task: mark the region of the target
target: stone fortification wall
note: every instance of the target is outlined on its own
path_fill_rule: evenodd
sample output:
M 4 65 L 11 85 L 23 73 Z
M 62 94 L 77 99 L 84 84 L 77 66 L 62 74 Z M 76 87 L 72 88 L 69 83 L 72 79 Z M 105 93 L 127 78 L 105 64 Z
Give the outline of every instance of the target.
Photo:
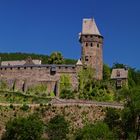
M 77 69 L 75 65 L 30 65 L 26 66 L 22 65 L 24 66 L 1 66 L 0 69 L 0 80 L 2 80 L 6 81 L 10 88 L 11 87 L 15 84 L 16 89 L 25 91 L 26 90 L 30 87 L 36 85 L 40 83 L 46 84 L 49 92 L 52 91 L 58 92 L 57 90 L 59 81 L 62 74 L 66 74 L 70 76 L 70 79 L 73 86 L 74 87 L 76 88 L 78 84 L 77 77 Z

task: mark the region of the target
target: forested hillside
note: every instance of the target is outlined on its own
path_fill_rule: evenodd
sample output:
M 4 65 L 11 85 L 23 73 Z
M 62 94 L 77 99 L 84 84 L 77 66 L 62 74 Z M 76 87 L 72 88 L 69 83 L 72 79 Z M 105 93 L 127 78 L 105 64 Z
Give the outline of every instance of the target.
M 0 53 L 1 61 L 5 61 L 20 60 L 24 60 L 29 57 L 31 57 L 33 59 L 41 59 L 42 60 L 42 64 L 46 64 L 50 63 L 49 60 L 52 54 L 54 54 L 53 52 L 50 56 L 46 55 L 31 53 L 25 53 L 17 52 L 15 53 Z M 64 58 L 63 64 L 75 64 L 77 60 L 72 59 L 68 59 Z

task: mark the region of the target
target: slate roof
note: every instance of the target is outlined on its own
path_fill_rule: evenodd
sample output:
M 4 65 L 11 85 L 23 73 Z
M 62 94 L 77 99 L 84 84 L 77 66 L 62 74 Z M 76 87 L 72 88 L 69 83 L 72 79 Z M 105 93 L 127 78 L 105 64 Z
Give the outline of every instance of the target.
M 83 19 L 82 33 L 83 34 L 88 34 L 97 35 L 101 36 L 101 35 L 96 24 L 95 20 L 93 18 L 89 18 L 87 19 Z
M 128 77 L 128 70 L 123 68 L 116 68 L 118 69 L 113 69 L 111 75 L 111 79 L 127 79 Z
M 1 66 L 11 66 L 22 65 L 26 65 L 26 62 L 28 61 L 24 60 L 18 60 L 14 61 L 3 61 L 1 62 Z M 41 64 L 41 60 L 32 60 L 32 64 L 39 65 Z

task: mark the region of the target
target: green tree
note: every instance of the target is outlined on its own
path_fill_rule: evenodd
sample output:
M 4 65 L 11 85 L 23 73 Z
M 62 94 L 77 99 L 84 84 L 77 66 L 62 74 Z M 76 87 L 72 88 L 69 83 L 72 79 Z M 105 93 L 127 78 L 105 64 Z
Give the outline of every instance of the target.
M 71 81 L 70 80 L 70 76 L 65 74 L 64 74 L 60 76 L 60 91 L 64 89 L 71 89 L 72 87 Z
M 59 52 L 53 52 L 50 56 L 48 62 L 50 64 L 64 64 L 64 60 L 62 54 Z
M 139 135 L 140 131 L 139 133 L 140 125 L 140 88 L 137 87 L 123 91 L 122 92 L 121 94 L 124 94 L 126 96 L 126 100 L 125 107 L 122 113 L 122 119 L 123 127 L 125 134 L 125 138 L 128 138 L 128 135 L 131 133 L 135 134 L 135 139 L 139 139 L 138 138 L 140 134 Z
M 116 127 L 119 123 L 120 119 L 120 115 L 118 110 L 113 108 L 108 108 L 106 112 L 106 116 L 104 120 L 105 123 L 109 125 L 108 126 L 112 129 Z
M 103 66 L 103 79 L 105 80 L 109 80 L 111 75 L 111 70 L 109 66 L 105 64 Z
M 43 132 L 43 123 L 39 117 L 35 115 L 31 115 L 27 117 L 25 117 L 27 118 L 23 117 L 16 118 L 7 122 L 6 127 L 6 131 L 2 138 L 2 140 L 40 140 Z
M 61 140 L 66 139 L 66 137 L 69 132 L 69 125 L 67 121 L 65 120 L 63 116 L 59 115 L 56 116 L 50 120 L 50 121 L 47 125 L 47 133 L 50 140 Z
M 117 62 L 115 63 L 114 63 L 112 68 L 125 68 L 127 66 L 125 65 Z
M 104 123 L 102 122 L 98 122 L 95 124 L 90 124 L 85 126 L 76 133 L 75 139 L 78 140 L 112 140 L 114 139 L 113 136 L 112 132 L 108 129 L 110 128 Z
M 79 85 L 78 90 L 80 94 L 80 97 L 84 98 L 83 97 L 89 98 L 88 97 L 92 92 L 95 84 L 93 83 L 95 82 L 94 73 L 95 72 L 94 69 L 90 68 L 92 67 L 88 67 L 84 69 L 83 68 L 80 72 L 79 70 L 78 77 Z
M 61 74 L 60 81 L 60 86 L 59 84 L 60 88 L 60 98 L 69 99 L 73 99 L 74 97 L 74 92 L 72 90 L 72 84 L 71 84 L 69 75 L 67 75 L 63 74 L 62 76 Z
M 139 86 L 140 84 L 140 70 L 136 70 L 135 68 L 129 68 L 128 79 L 128 83 L 130 88 L 133 88 L 135 86 Z
M 109 127 L 110 129 L 113 133 L 116 138 L 121 139 L 122 135 L 122 126 L 121 115 L 121 111 L 117 109 L 112 108 L 108 108 L 106 112 L 106 117 L 105 115 L 104 121 Z

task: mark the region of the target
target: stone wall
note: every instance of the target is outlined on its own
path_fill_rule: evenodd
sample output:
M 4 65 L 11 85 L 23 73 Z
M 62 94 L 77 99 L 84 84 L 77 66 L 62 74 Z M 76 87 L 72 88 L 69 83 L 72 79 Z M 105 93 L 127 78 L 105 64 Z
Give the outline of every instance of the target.
M 70 76 L 70 79 L 73 87 L 76 88 L 78 84 L 77 77 L 77 69 L 75 65 L 30 65 L 28 66 L 1 66 L 0 69 L 0 80 L 2 80 L 6 81 L 9 87 L 12 87 L 14 83 L 17 90 L 27 90 L 29 86 L 30 87 L 36 85 L 40 83 L 46 84 L 49 92 L 54 91 L 55 91 L 55 89 L 58 85 L 60 78 L 60 77 L 62 74 L 66 74 Z

